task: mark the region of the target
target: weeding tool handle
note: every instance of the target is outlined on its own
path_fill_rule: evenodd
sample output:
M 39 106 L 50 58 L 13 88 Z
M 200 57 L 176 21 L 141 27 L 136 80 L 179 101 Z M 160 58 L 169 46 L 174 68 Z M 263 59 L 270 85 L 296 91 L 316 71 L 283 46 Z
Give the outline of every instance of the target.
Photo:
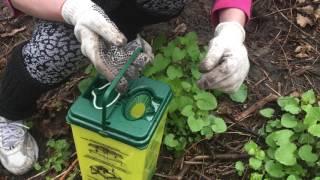
M 102 104 L 102 126 L 103 130 L 109 123 L 107 121 L 108 117 L 110 114 L 110 113 L 114 107 L 114 105 L 113 105 L 108 108 L 106 107 L 108 103 L 108 99 L 111 93 L 116 87 L 119 82 L 124 75 L 127 70 L 133 61 L 137 59 L 138 55 L 144 50 L 141 48 L 137 48 L 130 57 L 126 63 L 123 67 L 119 72 L 115 78 L 114 78 L 104 94 Z

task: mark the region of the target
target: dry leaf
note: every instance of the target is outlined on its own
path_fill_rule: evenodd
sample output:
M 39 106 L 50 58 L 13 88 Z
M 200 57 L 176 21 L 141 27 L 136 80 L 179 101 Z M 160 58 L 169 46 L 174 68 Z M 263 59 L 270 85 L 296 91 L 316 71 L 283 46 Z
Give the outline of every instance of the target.
M 310 5 L 308 5 L 306 6 L 301 8 L 297 8 L 298 10 L 305 13 L 310 15 L 314 13 L 314 7 Z
M 306 43 L 303 45 L 301 45 L 297 47 L 294 51 L 294 52 L 298 54 L 295 55 L 295 57 L 300 58 L 306 58 L 310 56 L 309 54 L 313 51 L 313 47 L 310 44 Z
M 309 24 L 311 27 L 313 24 L 313 23 L 311 19 L 307 17 L 303 16 L 302 15 L 298 13 L 296 18 L 297 24 L 304 28 L 305 26 Z

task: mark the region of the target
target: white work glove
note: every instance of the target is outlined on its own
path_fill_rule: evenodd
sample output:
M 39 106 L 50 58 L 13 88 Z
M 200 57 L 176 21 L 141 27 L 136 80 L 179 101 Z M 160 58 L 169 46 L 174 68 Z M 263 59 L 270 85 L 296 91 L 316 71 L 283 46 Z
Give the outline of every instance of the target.
M 90 0 L 66 0 L 62 8 L 62 16 L 66 22 L 75 26 L 74 32 L 76 37 L 81 44 L 81 51 L 84 56 L 88 57 L 99 73 L 103 75 L 108 81 L 112 81 L 126 62 L 136 49 L 140 47 L 144 50 L 131 65 L 127 71 L 125 78 L 121 79 L 117 87 L 118 92 L 126 92 L 128 84 L 127 80 L 137 78 L 145 65 L 154 59 L 151 46 L 140 37 L 126 44 L 126 38 L 104 12 L 101 8 Z
M 210 41 L 209 48 L 208 52 L 205 58 L 200 65 L 200 71 L 202 74 L 201 78 L 198 82 L 199 87 L 203 89 L 215 89 L 227 93 L 232 93 L 238 90 L 241 85 L 246 77 L 248 73 L 250 65 L 246 48 L 243 43 L 245 39 L 245 30 L 239 23 L 235 22 L 223 22 L 217 26 L 215 31 L 214 38 Z
M 90 42 L 95 40 L 90 38 L 92 37 L 86 35 L 91 32 L 96 33 L 104 39 L 109 43 L 118 46 L 124 45 L 127 41 L 125 36 L 121 33 L 117 27 L 104 12 L 101 8 L 90 0 L 65 0 L 61 11 L 63 19 L 68 23 L 75 26 L 74 31 L 76 38 L 81 42 L 82 46 L 81 45 L 82 51 L 87 51 L 92 49 L 92 45 Z M 89 44 L 83 44 L 87 42 Z

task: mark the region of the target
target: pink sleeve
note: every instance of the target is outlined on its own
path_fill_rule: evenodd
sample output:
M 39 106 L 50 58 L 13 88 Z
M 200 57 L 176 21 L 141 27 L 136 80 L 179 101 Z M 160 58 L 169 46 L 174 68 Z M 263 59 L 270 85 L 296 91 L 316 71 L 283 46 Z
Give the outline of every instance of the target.
M 247 16 L 247 20 L 250 19 L 251 13 L 252 0 L 216 0 L 213 6 L 211 13 L 211 18 L 213 25 L 216 25 L 218 22 L 218 11 L 227 8 L 237 8 L 242 10 Z

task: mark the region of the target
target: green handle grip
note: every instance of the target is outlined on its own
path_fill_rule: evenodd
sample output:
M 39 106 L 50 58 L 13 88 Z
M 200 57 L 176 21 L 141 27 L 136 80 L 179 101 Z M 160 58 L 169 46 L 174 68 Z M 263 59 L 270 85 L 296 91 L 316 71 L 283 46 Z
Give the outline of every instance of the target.
M 144 50 L 141 48 L 137 48 L 130 57 L 126 63 L 123 67 L 119 72 L 115 78 L 114 78 L 104 94 L 102 104 L 102 128 L 105 129 L 106 125 L 108 125 L 107 119 L 111 113 L 114 107 L 114 105 L 110 106 L 108 109 L 106 108 L 108 99 L 111 93 L 116 87 L 119 82 L 124 75 L 127 70 L 133 61 L 137 59 L 138 55 Z

